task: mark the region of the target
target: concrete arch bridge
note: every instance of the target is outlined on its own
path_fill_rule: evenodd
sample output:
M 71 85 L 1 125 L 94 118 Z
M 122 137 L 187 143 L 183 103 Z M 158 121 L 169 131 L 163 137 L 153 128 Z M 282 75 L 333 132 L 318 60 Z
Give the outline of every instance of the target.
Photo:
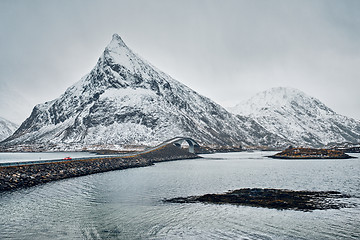
M 188 148 L 190 153 L 195 153 L 195 147 L 200 147 L 200 146 L 194 139 L 187 137 L 177 137 L 173 139 L 170 139 L 174 146 L 176 146 L 182 148 L 182 147 L 186 142 L 189 146 L 189 148 Z
M 166 145 L 172 144 L 173 145 L 180 148 L 184 148 L 184 145 L 188 144 L 188 149 L 190 153 L 195 153 L 195 147 L 200 147 L 200 145 L 193 139 L 189 137 L 177 137 L 167 140 L 159 145 L 150 149 L 144 151 L 144 152 L 153 151 L 158 149 Z

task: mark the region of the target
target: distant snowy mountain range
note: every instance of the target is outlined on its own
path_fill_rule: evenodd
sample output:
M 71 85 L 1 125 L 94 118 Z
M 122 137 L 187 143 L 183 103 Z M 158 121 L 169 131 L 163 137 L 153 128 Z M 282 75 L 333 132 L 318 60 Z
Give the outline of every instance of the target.
M 288 140 L 297 146 L 301 145 L 306 146 L 316 146 L 318 147 L 332 143 L 340 143 L 345 142 L 360 143 L 360 122 L 356 120 L 337 114 L 317 99 L 307 95 L 296 89 L 278 87 L 257 94 L 248 100 L 239 104 L 235 107 L 228 109 L 233 113 L 249 117 L 253 119 L 267 130 Z
M 19 126 L 16 124 L 12 122 L 1 117 L 0 118 L 0 141 L 4 140 L 15 132 L 15 131 Z
M 319 101 L 295 89 L 276 88 L 259 94 L 245 103 L 237 106 L 231 110 L 233 114 L 211 100 L 199 94 L 153 66 L 129 49 L 118 34 L 114 34 L 111 41 L 90 73 L 65 91 L 59 98 L 35 106 L 31 114 L 14 133 L 1 144 L 8 146 L 23 144 L 77 144 L 81 146 L 102 145 L 153 145 L 176 136 L 189 136 L 204 144 L 229 145 L 270 146 L 305 145 L 318 146 L 332 142 L 360 142 L 360 122 L 338 115 Z

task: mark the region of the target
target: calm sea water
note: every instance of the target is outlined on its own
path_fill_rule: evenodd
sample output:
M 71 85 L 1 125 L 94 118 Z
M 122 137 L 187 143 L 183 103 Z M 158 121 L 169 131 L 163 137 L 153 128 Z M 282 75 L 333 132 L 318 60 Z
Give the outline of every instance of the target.
M 204 159 L 174 161 L 161 163 L 148 167 L 115 171 L 53 182 L 25 189 L 0 193 L 0 239 L 360 239 L 360 159 L 338 160 L 279 160 L 264 158 L 270 152 L 261 152 L 247 153 L 235 153 L 204 155 Z M 278 210 L 243 206 L 204 204 L 200 203 L 188 204 L 164 203 L 162 199 L 184 196 L 226 192 L 235 188 L 277 188 L 297 190 L 335 190 L 355 196 L 345 201 L 356 203 L 358 207 L 335 210 L 318 210 L 311 212 L 305 212 L 289 210 Z M 359 157 L 359 154 L 351 154 Z

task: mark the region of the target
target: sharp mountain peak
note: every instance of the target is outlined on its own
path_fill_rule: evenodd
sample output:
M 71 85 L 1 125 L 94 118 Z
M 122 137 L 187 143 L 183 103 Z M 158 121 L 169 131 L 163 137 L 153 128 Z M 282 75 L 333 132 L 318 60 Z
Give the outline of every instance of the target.
M 114 34 L 111 41 L 107 46 L 93 69 L 79 81 L 67 89 L 65 93 L 55 100 L 35 106 L 31 115 L 11 137 L 7 139 L 7 144 L 29 143 L 33 144 L 47 142 L 57 144 L 68 144 L 77 143 L 85 145 L 110 144 L 126 145 L 131 144 L 152 145 L 176 136 L 188 136 L 204 143 L 226 145 L 237 145 L 241 144 L 252 145 L 280 145 L 285 143 L 284 139 L 270 133 L 249 118 L 232 115 L 219 105 L 189 88 L 153 66 L 128 48 L 119 35 Z
M 112 39 L 109 45 L 107 46 L 117 46 L 115 45 L 122 47 L 127 47 L 127 46 L 123 40 L 122 40 L 121 36 L 116 33 L 115 33 L 112 35 Z

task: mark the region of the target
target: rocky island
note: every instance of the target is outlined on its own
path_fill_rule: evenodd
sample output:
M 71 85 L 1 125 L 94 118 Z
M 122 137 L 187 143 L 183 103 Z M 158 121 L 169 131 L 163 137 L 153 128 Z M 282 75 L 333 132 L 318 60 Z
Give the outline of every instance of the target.
M 285 159 L 344 159 L 355 158 L 353 157 L 348 155 L 343 152 L 344 151 L 329 149 L 323 149 L 303 148 L 289 148 L 287 149 L 274 155 L 268 157 L 272 158 Z
M 229 204 L 242 205 L 258 207 L 272 208 L 282 210 L 288 209 L 302 211 L 324 210 L 329 209 L 338 209 L 351 206 L 340 201 L 343 198 L 350 198 L 351 196 L 335 191 L 298 191 L 279 189 L 245 188 L 227 192 L 222 194 L 207 194 L 200 196 L 181 197 L 164 200 L 164 202 L 179 203 L 195 203 L 202 202 L 200 203 Z

